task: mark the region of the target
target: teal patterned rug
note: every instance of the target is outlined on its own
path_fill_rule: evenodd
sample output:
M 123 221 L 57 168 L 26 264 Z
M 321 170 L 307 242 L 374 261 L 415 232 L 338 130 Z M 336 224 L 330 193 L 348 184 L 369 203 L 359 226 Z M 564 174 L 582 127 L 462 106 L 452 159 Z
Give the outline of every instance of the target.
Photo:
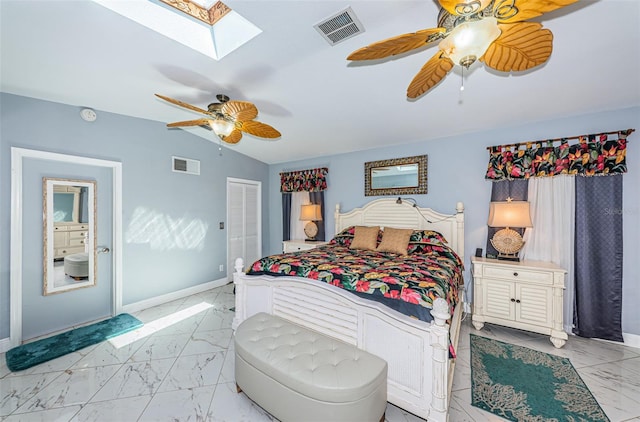
M 141 327 L 143 323 L 131 315 L 124 313 L 100 322 L 68 331 L 63 333 L 19 346 L 9 350 L 6 354 L 7 367 L 12 371 L 20 371 L 53 359 L 114 337 Z
M 547 421 L 596 422 L 609 420 L 568 359 L 527 348 L 506 343 L 471 334 L 472 405 L 512 421 L 531 421 L 542 422 Z

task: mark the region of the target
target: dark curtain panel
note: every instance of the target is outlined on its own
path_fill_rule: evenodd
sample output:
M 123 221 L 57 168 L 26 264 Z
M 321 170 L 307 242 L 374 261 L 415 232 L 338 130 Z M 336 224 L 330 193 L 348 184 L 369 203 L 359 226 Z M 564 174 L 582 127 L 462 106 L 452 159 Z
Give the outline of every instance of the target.
M 80 209 L 79 222 L 84 223 L 89 223 L 88 205 L 88 187 L 81 187 L 80 194 Z
M 577 177 L 575 185 L 576 190 L 575 211 L 575 290 L 574 333 L 580 336 L 590 338 L 598 338 L 615 341 L 623 341 L 621 325 L 623 258 L 622 175 L 602 177 Z
M 283 241 L 290 240 L 290 230 L 291 208 L 292 194 L 282 192 L 282 215 Z
M 524 179 L 515 179 L 511 180 L 505 180 L 492 183 L 491 201 L 506 201 L 507 198 L 511 198 L 518 201 L 526 201 L 528 197 L 528 180 Z M 495 257 L 499 254 L 492 245 L 490 240 L 497 231 L 502 228 L 498 228 L 488 227 L 488 233 L 486 255 L 488 257 Z M 520 228 L 512 228 L 522 234 L 524 233 L 524 229 Z
M 321 221 L 315 221 L 318 228 L 318 233 L 316 239 L 320 241 L 325 241 L 325 222 L 326 220 L 325 215 L 324 194 L 323 190 L 319 192 L 309 192 L 310 202 L 313 204 L 319 204 L 321 209 L 321 213 L 322 219 Z

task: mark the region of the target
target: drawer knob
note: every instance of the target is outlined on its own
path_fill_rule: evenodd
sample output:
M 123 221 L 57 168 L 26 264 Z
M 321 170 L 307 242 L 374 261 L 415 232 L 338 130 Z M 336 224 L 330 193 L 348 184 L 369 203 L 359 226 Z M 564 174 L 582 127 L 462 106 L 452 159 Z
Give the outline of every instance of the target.
M 511 298 L 510 300 L 511 302 L 515 302 L 517 301 L 513 298 Z
M 519 273 L 515 272 L 514 271 L 513 276 L 517 277 L 519 275 L 517 274 Z
M 517 301 L 516 299 L 516 303 L 520 303 L 522 302 L 518 299 Z

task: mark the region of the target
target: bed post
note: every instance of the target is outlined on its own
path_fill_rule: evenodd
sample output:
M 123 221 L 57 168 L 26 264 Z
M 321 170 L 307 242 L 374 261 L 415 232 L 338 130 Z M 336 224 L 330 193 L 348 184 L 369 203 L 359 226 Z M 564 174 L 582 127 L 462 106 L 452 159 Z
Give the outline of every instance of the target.
M 457 228 L 456 226 L 457 240 L 457 253 L 461 258 L 464 263 L 465 252 L 464 254 L 465 249 L 464 240 L 464 206 L 462 202 L 457 202 L 456 207 L 457 214 L 456 215 L 456 222 Z
M 433 349 L 432 362 L 432 396 L 428 420 L 438 422 L 447 422 L 448 408 L 449 401 L 448 392 L 448 379 L 449 373 L 448 369 L 449 335 L 449 328 L 445 323 L 451 316 L 447 302 L 443 298 L 438 298 L 434 301 L 431 313 L 435 321 L 430 330 L 430 341 Z
M 341 228 L 339 227 L 340 205 L 338 202 L 335 207 L 334 216 L 334 222 L 335 226 L 334 230 L 334 234 L 338 234 Z
M 246 303 L 244 283 L 241 282 L 240 278 L 243 274 L 244 263 L 242 258 L 238 257 L 235 261 L 234 267 L 235 271 L 233 275 L 235 298 L 235 313 L 232 323 L 232 329 L 235 331 L 239 324 L 245 319 L 246 315 L 245 303 Z

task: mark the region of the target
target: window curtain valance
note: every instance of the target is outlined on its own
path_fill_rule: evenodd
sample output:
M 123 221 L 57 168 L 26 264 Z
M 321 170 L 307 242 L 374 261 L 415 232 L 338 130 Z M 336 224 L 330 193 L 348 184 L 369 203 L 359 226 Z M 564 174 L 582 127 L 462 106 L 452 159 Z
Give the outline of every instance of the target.
M 301 192 L 305 191 L 310 192 L 321 192 L 327 189 L 327 184 L 326 177 L 328 173 L 328 168 L 315 168 L 317 169 L 312 169 L 290 172 L 284 172 L 280 173 L 281 181 L 281 192 L 285 193 L 290 192 Z
M 490 157 L 485 179 L 496 181 L 518 179 L 527 179 L 531 177 L 545 177 L 563 174 L 587 176 L 620 174 L 627 172 L 626 159 L 626 137 L 635 130 L 633 128 L 621 131 L 579 136 L 575 137 L 497 146 L 488 147 Z M 570 139 L 578 139 L 577 143 L 570 145 Z

